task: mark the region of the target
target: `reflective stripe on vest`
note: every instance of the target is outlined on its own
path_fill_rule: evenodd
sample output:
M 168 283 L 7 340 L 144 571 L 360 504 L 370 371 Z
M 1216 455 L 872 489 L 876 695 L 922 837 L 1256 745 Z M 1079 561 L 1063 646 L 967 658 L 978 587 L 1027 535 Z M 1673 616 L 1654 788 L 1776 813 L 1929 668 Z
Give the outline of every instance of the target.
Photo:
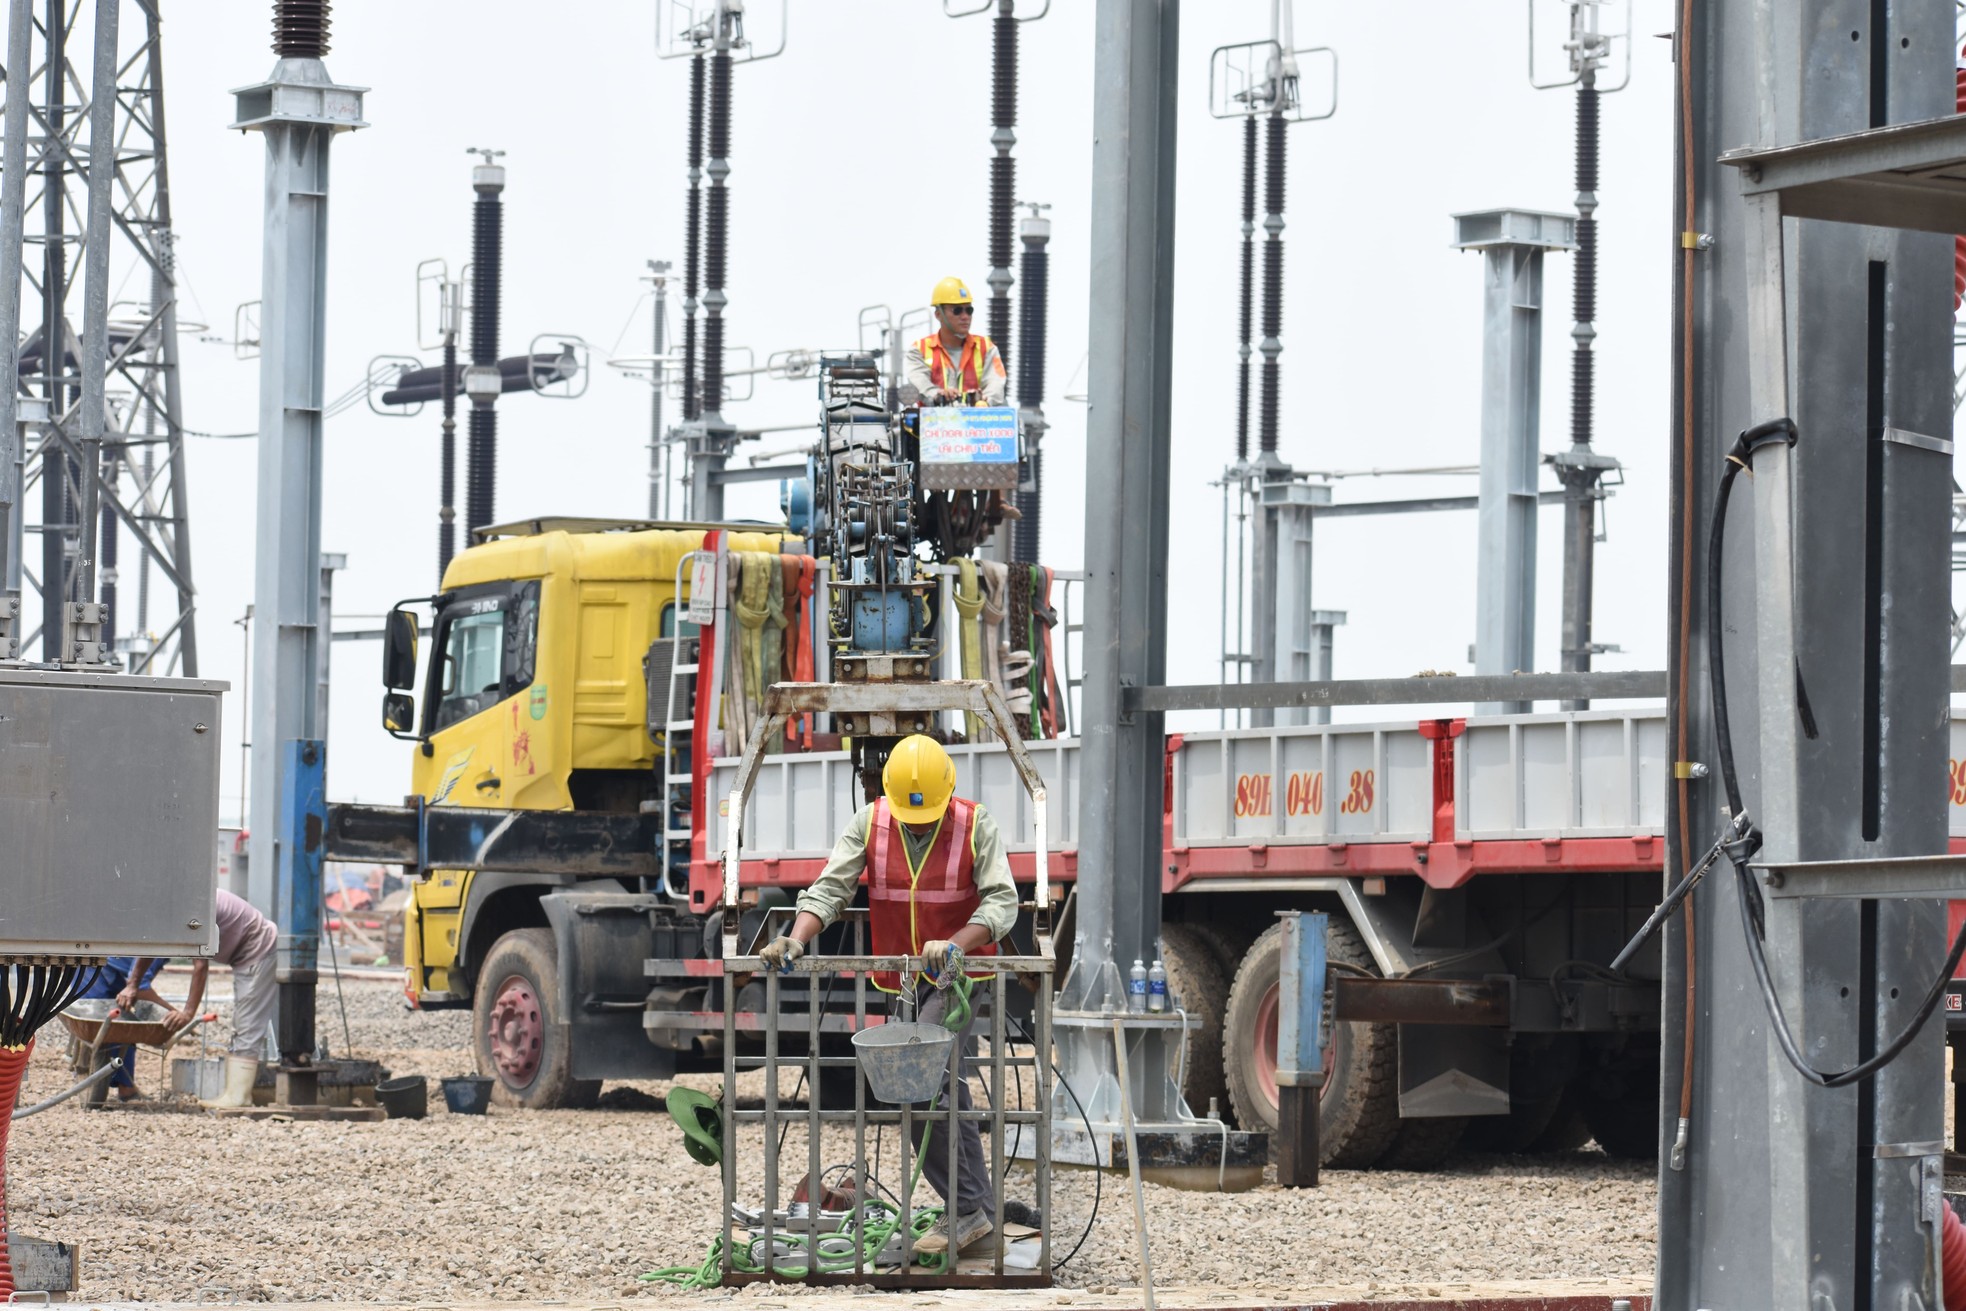
M 964 392 L 981 392 L 981 368 L 990 348 L 988 338 L 972 333 L 964 342 L 961 372 Z M 951 366 L 950 356 L 940 343 L 939 334 L 932 334 L 918 343 L 918 348 L 929 367 L 932 386 L 945 389 L 945 370 Z
M 867 888 L 873 955 L 919 955 L 926 942 L 949 939 L 970 921 L 982 901 L 974 880 L 974 803 L 953 797 L 918 872 L 910 867 L 905 839 L 884 798 L 877 801 L 869 818 Z M 870 979 L 879 990 L 898 993 L 901 983 L 898 971 L 878 971 Z M 971 955 L 996 955 L 996 943 L 977 948 Z

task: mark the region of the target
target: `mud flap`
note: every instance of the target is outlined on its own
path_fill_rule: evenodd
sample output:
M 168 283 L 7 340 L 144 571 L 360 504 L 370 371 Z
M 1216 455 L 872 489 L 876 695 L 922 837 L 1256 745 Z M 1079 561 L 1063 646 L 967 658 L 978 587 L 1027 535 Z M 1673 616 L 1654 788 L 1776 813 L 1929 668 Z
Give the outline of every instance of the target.
M 559 1013 L 550 1018 L 566 1026 L 571 1046 L 571 1076 L 576 1079 L 666 1079 L 675 1073 L 675 1052 L 651 1044 L 642 1024 L 649 989 L 643 967 L 653 947 L 649 913 L 659 905 L 656 897 L 624 892 L 565 891 L 549 894 L 540 899 L 555 937 L 559 976 Z
M 1472 1025 L 1399 1025 L 1399 1115 L 1403 1118 L 1498 1115 L 1510 1111 L 1510 1062 L 1505 1030 Z

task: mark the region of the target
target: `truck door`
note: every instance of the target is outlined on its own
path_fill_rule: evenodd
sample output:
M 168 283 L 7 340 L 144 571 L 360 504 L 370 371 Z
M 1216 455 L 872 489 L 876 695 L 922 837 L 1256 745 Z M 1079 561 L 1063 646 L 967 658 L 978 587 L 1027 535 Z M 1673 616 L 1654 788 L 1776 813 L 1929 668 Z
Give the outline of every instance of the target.
M 530 705 L 537 645 L 539 582 L 517 580 L 458 588 L 436 614 L 424 710 L 429 755 L 417 754 L 415 785 L 431 806 L 508 807 L 540 767 L 532 752 Z M 448 973 L 458 953 L 457 932 L 471 877 L 467 871 L 438 870 L 413 890 L 418 906 L 420 962 L 425 972 L 424 987 L 433 992 L 455 991 Z

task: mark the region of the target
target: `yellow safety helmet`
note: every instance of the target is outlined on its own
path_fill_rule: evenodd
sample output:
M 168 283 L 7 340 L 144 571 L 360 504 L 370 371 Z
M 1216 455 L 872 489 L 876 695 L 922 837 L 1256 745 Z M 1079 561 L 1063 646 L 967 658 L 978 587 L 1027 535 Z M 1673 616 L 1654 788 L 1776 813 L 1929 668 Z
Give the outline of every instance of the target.
M 892 749 L 883 771 L 884 792 L 891 811 L 901 821 L 914 824 L 931 823 L 940 820 L 947 808 L 955 787 L 955 769 L 952 761 L 941 745 L 924 735 L 913 735 L 903 739 Z
M 936 285 L 931 295 L 931 305 L 937 307 L 949 304 L 973 304 L 972 296 L 966 285 L 956 276 L 943 277 Z

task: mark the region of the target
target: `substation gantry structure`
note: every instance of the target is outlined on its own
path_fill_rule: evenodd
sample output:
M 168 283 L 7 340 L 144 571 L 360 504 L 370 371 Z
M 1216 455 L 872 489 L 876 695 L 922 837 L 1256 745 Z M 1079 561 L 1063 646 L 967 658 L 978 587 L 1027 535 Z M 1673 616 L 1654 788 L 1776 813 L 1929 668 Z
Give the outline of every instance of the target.
M 1955 113 L 1955 5 L 1933 1 L 1886 6 L 1855 0 L 1717 0 L 1681 8 L 1676 39 L 1677 143 L 1671 528 L 1672 608 L 1668 870 L 1699 882 L 1665 939 L 1659 1304 L 1678 1306 L 1936 1307 L 1942 1222 L 1943 1038 L 1933 983 L 1947 968 L 1945 899 L 1966 892 L 1966 867 L 1946 855 L 1947 793 L 1931 784 L 1946 763 L 1951 429 L 1949 269 L 1954 234 L 1966 230 L 1966 121 Z
M 0 658 L 70 662 L 83 642 L 124 657 L 130 669 L 197 675 L 198 655 L 179 346 L 181 335 L 200 326 L 181 320 L 168 161 L 160 0 L 137 0 L 126 26 L 120 4 L 103 0 L 91 44 L 74 3 L 9 1 L 4 145 L 0 168 L 0 362 L 18 381 L 0 390 Z M 112 305 L 110 285 L 90 285 L 77 257 L 124 269 L 142 294 Z M 153 616 L 152 575 L 160 575 L 170 601 Z M 93 313 L 104 326 L 98 342 L 75 328 Z M 38 559 L 29 561 L 29 535 L 39 536 Z M 137 549 L 133 561 L 121 551 L 125 536 Z

